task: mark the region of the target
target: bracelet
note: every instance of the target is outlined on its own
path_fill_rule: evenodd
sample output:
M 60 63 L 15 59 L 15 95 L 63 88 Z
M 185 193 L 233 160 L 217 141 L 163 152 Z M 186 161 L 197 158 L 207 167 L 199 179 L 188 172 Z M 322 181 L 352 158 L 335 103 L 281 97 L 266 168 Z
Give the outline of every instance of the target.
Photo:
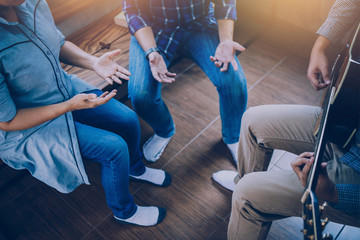
M 149 54 L 153 52 L 159 52 L 160 54 L 160 50 L 156 47 L 153 47 L 149 49 L 145 52 L 145 55 L 146 59 L 149 59 Z

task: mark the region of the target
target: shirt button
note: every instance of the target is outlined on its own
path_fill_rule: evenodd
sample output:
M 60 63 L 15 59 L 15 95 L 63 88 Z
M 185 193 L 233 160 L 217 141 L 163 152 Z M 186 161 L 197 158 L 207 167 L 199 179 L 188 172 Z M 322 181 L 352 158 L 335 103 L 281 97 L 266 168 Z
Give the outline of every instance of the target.
M 59 70 L 58 68 L 55 70 L 58 74 L 59 72 Z
M 48 49 L 46 52 L 47 55 L 51 55 L 51 53 Z
M 32 38 L 35 38 L 35 35 L 34 34 L 30 34 L 31 39 Z

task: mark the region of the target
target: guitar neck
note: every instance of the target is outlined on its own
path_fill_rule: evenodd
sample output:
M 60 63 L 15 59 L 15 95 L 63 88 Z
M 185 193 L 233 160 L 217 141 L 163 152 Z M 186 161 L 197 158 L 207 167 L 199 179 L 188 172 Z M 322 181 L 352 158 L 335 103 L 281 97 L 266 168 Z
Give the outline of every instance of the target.
M 328 115 L 330 110 L 332 99 L 334 98 L 335 92 L 335 87 L 330 88 L 330 95 L 326 107 L 323 111 L 323 114 L 321 122 L 317 140 L 314 152 L 314 161 L 307 183 L 306 189 L 310 191 L 315 191 L 317 181 L 318 171 L 320 171 L 321 166 L 320 166 L 326 143 L 326 130 Z

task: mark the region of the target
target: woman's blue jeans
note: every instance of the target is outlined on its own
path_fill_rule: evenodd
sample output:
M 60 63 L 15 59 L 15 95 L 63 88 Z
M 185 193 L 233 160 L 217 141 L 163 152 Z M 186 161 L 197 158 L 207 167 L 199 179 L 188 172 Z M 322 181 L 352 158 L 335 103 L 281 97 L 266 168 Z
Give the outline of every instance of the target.
M 107 203 L 110 208 L 114 213 L 114 215 L 120 218 L 127 218 L 133 215 L 137 208 L 129 191 L 129 172 L 133 175 L 140 175 L 145 172 L 145 167 L 142 161 L 142 153 L 140 150 L 140 128 L 137 115 L 129 108 L 116 100 L 112 99 L 109 102 L 96 108 L 74 111 L 73 115 L 81 154 L 84 160 L 99 162 L 101 165 L 101 170 L 102 182 L 105 192 Z M 103 92 L 99 90 L 93 90 L 92 93 L 96 93 L 99 97 Z
M 210 60 L 210 56 L 214 56 L 219 42 L 217 34 L 187 32 L 180 45 L 178 55 L 170 59 L 163 54 L 162 55 L 168 67 L 172 65 L 179 56 L 188 58 L 194 61 L 206 74 L 216 87 L 219 95 L 220 114 L 222 122 L 222 133 L 224 142 L 228 144 L 238 142 L 242 115 L 246 109 L 247 101 L 247 93 L 246 80 L 242 69 L 237 59 L 238 66 L 238 70 L 235 72 L 230 63 L 227 72 L 221 72 Z M 175 128 L 173 120 L 167 107 L 161 97 L 161 83 L 157 82 L 152 76 L 148 60 L 145 57 L 144 52 L 140 45 L 134 36 L 131 37 L 130 50 L 129 69 L 131 73 L 129 84 L 129 95 L 135 111 L 151 126 L 156 134 L 162 137 L 171 137 L 175 132 Z

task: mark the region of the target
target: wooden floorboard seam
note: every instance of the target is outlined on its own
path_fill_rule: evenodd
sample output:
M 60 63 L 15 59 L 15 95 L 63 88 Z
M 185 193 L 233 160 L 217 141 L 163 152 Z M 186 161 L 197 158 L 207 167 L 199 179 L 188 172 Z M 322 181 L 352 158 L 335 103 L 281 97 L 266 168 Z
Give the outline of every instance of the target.
M 216 119 L 214 119 L 200 132 L 192 139 L 181 149 L 172 157 L 171 158 L 168 162 L 163 165 L 162 169 L 168 165 L 170 163 L 171 163 L 174 158 L 175 158 L 183 151 L 193 142 L 200 136 L 215 122 L 220 118 L 220 115 L 219 115 L 214 118 Z

